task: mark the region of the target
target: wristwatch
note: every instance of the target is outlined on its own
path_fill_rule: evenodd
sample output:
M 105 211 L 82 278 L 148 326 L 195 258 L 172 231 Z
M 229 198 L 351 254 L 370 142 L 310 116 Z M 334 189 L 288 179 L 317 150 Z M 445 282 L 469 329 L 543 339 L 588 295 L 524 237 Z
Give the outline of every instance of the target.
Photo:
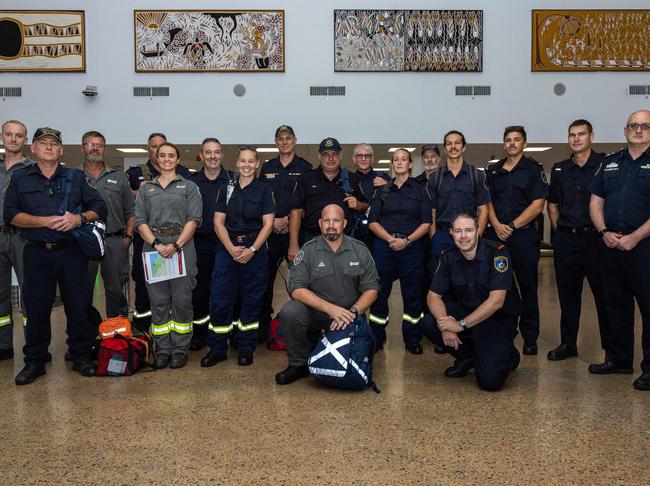
M 517 229 L 515 224 L 513 219 L 513 221 L 509 222 L 507 226 L 514 230 L 516 230 Z
M 406 242 L 406 246 L 409 246 L 412 242 L 408 236 L 404 238 L 405 242 Z
M 605 234 L 606 233 L 611 231 L 606 227 L 599 231 L 598 230 L 598 235 L 601 237 L 603 237 Z
M 359 316 L 359 314 L 358 310 L 356 306 L 352 306 L 349 310 L 357 317 Z
M 257 253 L 257 249 L 253 246 L 251 245 L 249 248 L 253 255 L 255 255 Z
M 465 319 L 460 319 L 462 320 L 458 321 L 459 325 L 464 329 L 462 330 L 466 330 L 468 329 L 467 322 L 466 323 Z
M 153 248 L 158 245 L 162 244 L 162 243 L 158 238 L 154 238 L 153 242 L 151 244 L 152 248 Z
M 82 213 L 80 213 L 80 227 L 88 222 L 88 220 L 84 214 Z

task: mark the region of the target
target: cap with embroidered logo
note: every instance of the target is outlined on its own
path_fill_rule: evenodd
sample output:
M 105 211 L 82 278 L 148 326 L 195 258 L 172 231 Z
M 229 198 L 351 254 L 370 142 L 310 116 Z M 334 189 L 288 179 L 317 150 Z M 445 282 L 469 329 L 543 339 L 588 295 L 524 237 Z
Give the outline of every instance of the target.
M 338 153 L 342 151 L 341 146 L 339 142 L 334 138 L 328 137 L 321 141 L 319 148 L 319 153 L 334 152 Z
M 429 150 L 433 150 L 438 156 L 440 156 L 440 152 L 439 148 L 437 144 L 427 144 L 422 146 L 421 155 L 424 155 L 425 152 Z
M 48 136 L 52 137 L 62 143 L 61 132 L 55 129 L 48 127 L 37 128 L 33 137 L 33 142 L 35 142 L 41 138 Z
M 292 127 L 288 125 L 281 125 L 276 129 L 275 134 L 275 139 L 277 139 L 281 133 L 282 132 L 284 131 L 289 133 L 294 137 L 295 137 L 295 133 Z

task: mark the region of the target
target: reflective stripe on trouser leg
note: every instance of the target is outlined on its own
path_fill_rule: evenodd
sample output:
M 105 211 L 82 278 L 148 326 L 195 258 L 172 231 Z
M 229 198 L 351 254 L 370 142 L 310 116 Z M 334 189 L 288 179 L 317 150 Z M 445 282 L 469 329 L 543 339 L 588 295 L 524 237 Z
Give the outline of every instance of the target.
M 170 321 L 170 330 L 177 333 L 182 334 L 187 334 L 192 332 L 193 330 L 193 322 L 181 323 L 174 321 Z
M 240 331 L 244 331 L 257 330 L 259 327 L 259 321 L 247 324 L 245 324 L 240 321 L 237 324 L 237 326 Z
M 233 328 L 231 312 L 235 302 L 238 285 L 234 261 L 223 245 L 218 242 L 215 256 L 215 260 L 210 289 L 210 321 L 207 343 L 211 350 L 221 354 L 226 354 L 228 350 L 228 334 Z
M 240 353 L 253 353 L 257 346 L 259 322 L 267 286 L 268 276 L 268 250 L 264 247 L 245 265 L 238 265 L 240 291 L 239 296 L 241 300 L 240 323 L 236 332 L 236 337 Z
M 384 326 L 388 324 L 389 320 L 389 316 L 383 317 L 379 316 L 372 313 L 368 313 L 368 317 L 369 321 L 373 324 Z
M 4 316 L 0 316 L 0 328 L 11 324 L 12 322 L 11 315 L 8 315 Z
M 13 348 L 13 328 L 11 315 L 0 316 L 0 350 L 7 350 Z
M 422 313 L 418 316 L 414 317 L 408 314 L 404 313 L 403 316 L 403 321 L 407 322 L 410 324 L 417 325 L 424 316 L 424 313 Z
M 167 323 L 158 325 L 152 323 L 151 326 L 151 334 L 154 336 L 161 336 L 166 335 L 170 333 L 172 329 L 172 322 L 174 321 L 168 321 Z
M 152 313 L 151 310 L 148 311 L 140 313 L 136 311 L 134 311 L 133 316 L 135 319 L 140 318 L 151 317 Z
M 207 315 L 202 318 L 193 320 L 193 325 L 196 326 L 200 326 L 208 324 L 210 319 L 209 315 Z
M 233 325 L 232 324 L 228 325 L 220 326 L 209 323 L 208 326 L 208 330 L 213 333 L 216 334 L 228 334 L 233 329 Z

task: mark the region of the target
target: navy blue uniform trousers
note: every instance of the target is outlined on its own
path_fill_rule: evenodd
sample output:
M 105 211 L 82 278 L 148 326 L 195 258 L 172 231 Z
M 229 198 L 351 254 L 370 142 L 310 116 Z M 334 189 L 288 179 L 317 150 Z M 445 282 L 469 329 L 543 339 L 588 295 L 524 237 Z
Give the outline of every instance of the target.
M 88 260 L 77 244 L 55 251 L 48 251 L 36 245 L 26 244 L 24 251 L 24 300 L 27 319 L 25 330 L 25 344 L 24 349 L 25 361 L 45 363 L 51 338 L 51 324 L 50 317 L 58 283 L 67 321 L 68 346 L 73 362 L 91 358 L 92 348 L 96 338 L 96 330 L 91 329 L 87 321 L 87 312 L 90 304 L 91 292 L 88 276 Z
M 645 238 L 632 251 L 625 251 L 607 248 L 601 239 L 598 246 L 601 251 L 601 273 L 603 278 L 605 306 L 610 325 L 606 345 L 606 359 L 620 366 L 629 367 L 633 366 L 634 336 L 634 299 L 638 304 L 642 320 L 642 337 L 643 357 L 641 368 L 643 373 L 650 373 L 650 272 L 648 268 L 650 264 L 650 239 Z
M 484 390 L 495 391 L 501 388 L 509 374 L 518 364 L 518 354 L 513 343 L 516 333 L 516 318 L 507 316 L 490 318 L 480 324 L 460 333 L 459 337 L 462 343 L 457 350 L 445 345 L 435 319 L 432 315 L 427 315 L 423 321 L 423 330 L 426 337 L 435 344 L 443 348 L 456 359 L 472 359 L 474 364 L 476 378 L 478 386 Z M 456 303 L 444 300 L 448 314 L 459 320 L 469 315 L 471 311 Z
M 575 235 L 569 232 L 557 231 L 553 237 L 554 263 L 556 275 L 556 282 L 560 304 L 561 312 L 560 330 L 561 330 L 561 343 L 576 346 L 581 310 L 583 283 L 586 277 L 594 297 L 597 313 L 601 344 L 602 348 L 606 349 L 608 322 L 605 310 L 603 283 L 599 269 L 598 242 L 599 237 L 595 232 L 581 235 Z
M 206 341 L 210 311 L 210 292 L 212 275 L 215 259 L 218 241 L 216 237 L 204 237 L 200 235 L 194 235 L 194 241 L 197 257 L 197 284 L 193 291 L 192 297 L 193 313 L 193 332 L 192 341 L 200 343 L 204 345 Z
M 134 235 L 132 249 L 133 253 L 132 262 L 131 276 L 134 282 L 135 304 L 134 323 L 139 330 L 148 332 L 151 321 L 151 313 L 149 297 L 144 274 L 144 269 L 142 259 L 142 254 L 144 242 L 140 235 L 136 232 Z
M 520 293 L 523 305 L 523 311 L 519 321 L 519 330 L 525 343 L 535 343 L 539 336 L 539 326 L 540 322 L 538 300 L 538 265 L 540 257 L 540 246 L 541 242 L 539 234 L 536 229 L 532 227 L 515 230 L 505 243 L 511 256 L 514 274 Z M 500 241 L 490 226 L 486 232 L 486 237 L 495 241 Z

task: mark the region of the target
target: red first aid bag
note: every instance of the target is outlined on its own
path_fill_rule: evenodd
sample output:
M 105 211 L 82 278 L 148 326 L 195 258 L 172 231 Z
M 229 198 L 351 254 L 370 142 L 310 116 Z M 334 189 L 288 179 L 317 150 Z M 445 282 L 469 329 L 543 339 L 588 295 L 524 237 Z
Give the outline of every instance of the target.
M 115 337 L 102 340 L 99 347 L 98 358 L 96 373 L 97 376 L 130 376 L 143 367 L 151 367 L 150 361 L 151 357 L 150 344 L 148 336 L 135 337 L 131 339 L 127 339 L 117 333 Z
M 285 339 L 281 332 L 280 327 L 280 322 L 278 318 L 271 320 L 269 327 L 268 346 L 269 350 L 286 350 Z

